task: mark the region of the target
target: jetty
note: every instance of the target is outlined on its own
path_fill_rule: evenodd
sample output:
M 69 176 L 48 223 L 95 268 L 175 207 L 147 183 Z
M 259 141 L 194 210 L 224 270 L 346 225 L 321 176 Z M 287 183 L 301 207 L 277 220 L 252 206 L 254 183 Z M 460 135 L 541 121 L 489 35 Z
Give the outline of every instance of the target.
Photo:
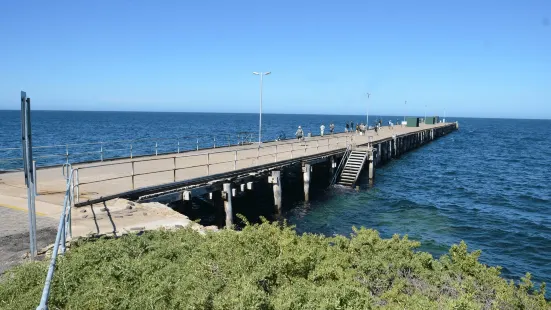
M 458 123 L 422 123 L 412 127 L 405 126 L 383 127 L 378 131 L 368 130 L 363 134 L 352 132 L 287 140 L 202 149 L 188 152 L 125 158 L 83 163 L 67 164 L 63 166 L 38 168 L 36 172 L 37 186 L 36 202 L 62 206 L 69 183 L 74 208 L 103 204 L 118 198 L 139 202 L 160 201 L 190 201 L 195 197 L 221 204 L 226 214 L 225 226 L 232 227 L 234 216 L 231 197 L 245 195 L 260 185 L 269 184 L 273 189 L 273 200 L 275 211 L 281 212 L 283 192 L 282 181 L 290 173 L 302 175 L 301 186 L 304 192 L 304 200 L 310 200 L 310 184 L 320 178 L 327 178 L 326 183 L 353 187 L 364 180 L 360 179 L 363 174 L 371 185 L 375 180 L 375 169 L 386 162 L 458 129 Z M 0 194 L 23 199 L 27 195 L 22 172 L 1 173 Z

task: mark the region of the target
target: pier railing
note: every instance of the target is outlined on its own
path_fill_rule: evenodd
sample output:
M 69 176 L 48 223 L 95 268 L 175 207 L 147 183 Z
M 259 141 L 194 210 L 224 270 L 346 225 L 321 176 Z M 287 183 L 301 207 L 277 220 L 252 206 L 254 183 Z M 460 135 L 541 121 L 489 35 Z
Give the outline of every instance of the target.
M 236 170 L 245 166 L 253 166 L 262 162 L 276 162 L 283 159 L 298 158 L 307 155 L 309 151 L 315 148 L 316 152 L 333 150 L 341 148 L 346 149 L 353 141 L 354 135 L 346 135 L 330 136 L 322 138 L 318 137 L 301 141 L 296 140 L 256 145 L 252 147 L 245 146 L 240 148 L 229 150 L 206 150 L 202 152 L 170 156 L 166 155 L 152 158 L 133 159 L 87 166 L 74 168 L 75 180 L 74 186 L 76 203 L 79 203 L 81 187 L 100 183 L 113 182 L 119 180 L 128 180 L 125 187 L 132 190 L 137 188 L 136 182 L 139 177 L 149 176 L 162 173 L 171 174 L 170 178 L 165 177 L 158 181 L 159 183 L 166 182 L 175 182 L 186 178 L 177 178 L 177 172 L 187 170 L 201 168 L 205 170 L 199 172 L 200 176 L 207 176 L 221 172 L 219 171 L 213 173 L 212 167 L 225 165 L 224 172 Z M 81 172 L 103 168 L 107 168 L 106 173 L 109 177 L 101 178 L 95 178 L 103 173 L 92 172 L 81 178 Z M 148 163 L 158 163 L 154 169 L 141 172 L 136 171 L 137 166 Z M 178 165 L 179 160 L 187 163 L 192 161 L 197 159 L 195 164 L 183 166 Z
M 74 200 L 74 171 L 69 163 L 63 166 L 63 173 L 66 179 L 66 188 L 64 201 L 62 211 L 60 216 L 58 228 L 52 254 L 40 302 L 40 303 L 36 310 L 46 310 L 48 309 L 47 305 L 50 293 L 51 286 L 57 260 L 58 254 L 64 255 L 66 250 L 67 234 L 70 238 L 72 237 L 71 218 L 71 210 Z
M 144 156 L 186 152 L 195 150 L 252 144 L 254 134 L 249 132 L 240 132 L 232 134 L 222 134 L 198 137 L 192 136 L 185 136 L 169 138 L 154 138 L 127 140 L 58 144 L 39 146 L 33 146 L 33 154 L 38 166 L 51 166 L 96 161 L 100 161 L 124 158 L 131 158 Z M 20 146 L 10 148 L 0 148 L 0 170 L 17 170 L 22 169 L 22 155 Z

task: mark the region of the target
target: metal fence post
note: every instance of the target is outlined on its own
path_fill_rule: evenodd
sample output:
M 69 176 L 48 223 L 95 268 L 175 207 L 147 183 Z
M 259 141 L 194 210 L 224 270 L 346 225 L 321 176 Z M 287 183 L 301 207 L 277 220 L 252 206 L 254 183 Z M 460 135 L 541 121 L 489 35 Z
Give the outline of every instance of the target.
M 158 144 L 159 143 L 155 142 L 155 154 L 157 157 L 158 153 Z
M 210 153 L 207 153 L 207 176 L 210 175 Z
M 68 144 L 66 144 L 66 162 L 68 165 L 69 161 L 69 155 L 68 148 Z
M 103 151 L 103 142 L 100 142 L 100 159 L 103 163 L 104 156 Z
M 80 188 L 79 175 L 79 171 L 77 167 L 74 172 L 76 175 L 76 200 L 77 204 L 79 202 Z
M 74 182 L 75 178 L 74 171 L 75 170 L 71 171 L 71 188 L 69 198 L 70 198 L 69 207 L 66 226 L 67 224 L 68 226 L 68 233 L 70 238 L 72 238 L 72 208 L 74 205 Z
M 134 173 L 135 175 L 134 165 L 134 161 L 131 162 L 132 170 L 131 178 L 132 184 L 132 189 L 136 188 L 135 187 L 135 178 Z
M 236 170 L 237 155 L 237 149 L 234 154 L 234 170 Z
M 133 156 L 133 146 L 134 145 L 130 144 L 130 157 L 132 160 Z
M 178 139 L 177 144 L 177 153 L 180 153 L 180 143 Z
M 66 221 L 66 215 L 65 213 L 65 218 L 63 218 L 63 223 L 61 227 L 61 239 L 60 243 L 61 247 L 61 253 L 63 253 L 64 255 L 66 248 L 65 250 L 66 240 L 66 233 L 65 229 Z M 65 206 L 64 207 L 65 209 Z
M 33 171 L 34 189 L 34 195 L 37 196 L 38 196 L 37 183 L 37 178 L 36 161 L 33 161 L 32 163 Z
M 173 157 L 173 181 L 176 182 L 176 157 Z
M 33 176 L 34 176 L 32 160 L 32 134 L 31 119 L 30 98 L 27 98 L 26 93 L 22 91 L 21 94 L 21 137 L 23 157 L 25 181 L 27 189 L 27 196 L 28 210 L 29 224 L 30 258 L 33 262 L 37 254 L 36 243 L 36 229 L 35 206 L 35 188 L 33 184 L 34 182 Z
M 196 144 L 196 150 L 199 150 L 199 140 L 197 137 Z
M 212 138 L 214 139 L 214 148 L 216 148 L 216 137 Z

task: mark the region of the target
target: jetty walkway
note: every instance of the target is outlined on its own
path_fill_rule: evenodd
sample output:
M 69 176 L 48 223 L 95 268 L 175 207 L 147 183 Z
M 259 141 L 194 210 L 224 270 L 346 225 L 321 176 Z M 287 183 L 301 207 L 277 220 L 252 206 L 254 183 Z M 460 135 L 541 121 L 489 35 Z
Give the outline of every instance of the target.
M 186 152 L 73 164 L 74 171 L 71 189 L 74 194 L 74 206 L 78 208 L 94 205 L 102 208 L 114 203 L 116 198 L 145 202 L 168 196 L 172 200 L 190 201 L 194 197 L 204 196 L 214 202 L 221 197 L 226 215 L 226 224 L 230 226 L 233 222 L 231 199 L 254 189 L 256 183 L 263 182 L 273 186 L 275 208 L 280 211 L 282 195 L 281 180 L 289 170 L 298 169 L 298 174 L 302 173 L 305 200 L 309 200 L 309 189 L 311 181 L 316 182 L 316 175 L 311 173 L 316 165 L 324 168 L 333 180 L 332 184 L 355 184 L 363 168 L 369 169 L 369 182 L 373 181 L 375 167 L 410 150 L 420 146 L 457 129 L 457 123 L 439 123 L 434 125 L 422 124 L 418 127 L 394 126 L 394 128 L 383 127 L 377 132 L 369 129 L 364 136 L 355 133 L 342 133 L 322 136 L 306 137 L 302 142 L 296 139 L 234 146 L 212 148 Z M 36 206 L 39 222 L 44 218 L 59 218 L 65 196 L 67 183 L 61 166 L 38 168 Z M 17 210 L 24 217 L 27 209 L 26 190 L 23 172 L 8 172 L 0 174 L 0 209 Z M 76 235 L 84 235 L 89 232 L 99 233 L 101 226 L 113 231 L 114 223 L 98 224 L 100 217 L 95 214 L 86 219 L 88 214 L 71 216 L 83 218 L 80 224 L 77 220 L 73 225 L 81 225 Z M 355 158 L 346 158 L 352 148 L 365 154 L 360 163 Z M 20 222 L 7 216 L 0 220 L 0 227 L 8 227 L 9 223 Z M 125 218 L 129 227 L 138 219 Z M 345 175 L 351 171 L 353 176 Z M 344 183 L 337 182 L 340 178 Z M 148 219 L 140 218 L 141 222 Z

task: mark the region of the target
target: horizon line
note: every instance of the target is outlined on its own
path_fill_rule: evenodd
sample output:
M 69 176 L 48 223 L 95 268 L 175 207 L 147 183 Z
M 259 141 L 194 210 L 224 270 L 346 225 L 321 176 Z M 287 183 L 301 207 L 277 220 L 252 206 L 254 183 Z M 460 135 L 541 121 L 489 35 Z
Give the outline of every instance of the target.
M 47 110 L 37 109 L 31 111 L 44 112 L 89 112 L 94 113 L 98 112 L 127 113 L 178 113 L 201 114 L 249 114 L 256 115 L 260 113 L 256 112 L 206 112 L 166 111 L 137 111 L 97 110 Z M 332 116 L 367 116 L 364 114 L 331 114 L 323 113 L 319 114 L 315 113 L 280 113 L 266 112 L 262 115 L 299 115 Z M 448 115 L 444 118 L 461 118 L 484 119 L 501 119 L 524 120 L 551 120 L 551 118 L 524 118 L 502 117 L 489 117 L 467 116 L 450 116 Z M 394 115 L 374 114 L 370 114 L 370 117 L 381 116 L 403 117 L 405 115 Z M 18 109 L 0 109 L 0 111 L 21 111 Z M 416 115 L 406 115 L 406 117 L 411 117 Z M 440 115 L 430 115 L 432 116 L 444 117 Z M 423 115 L 417 116 L 423 118 Z

